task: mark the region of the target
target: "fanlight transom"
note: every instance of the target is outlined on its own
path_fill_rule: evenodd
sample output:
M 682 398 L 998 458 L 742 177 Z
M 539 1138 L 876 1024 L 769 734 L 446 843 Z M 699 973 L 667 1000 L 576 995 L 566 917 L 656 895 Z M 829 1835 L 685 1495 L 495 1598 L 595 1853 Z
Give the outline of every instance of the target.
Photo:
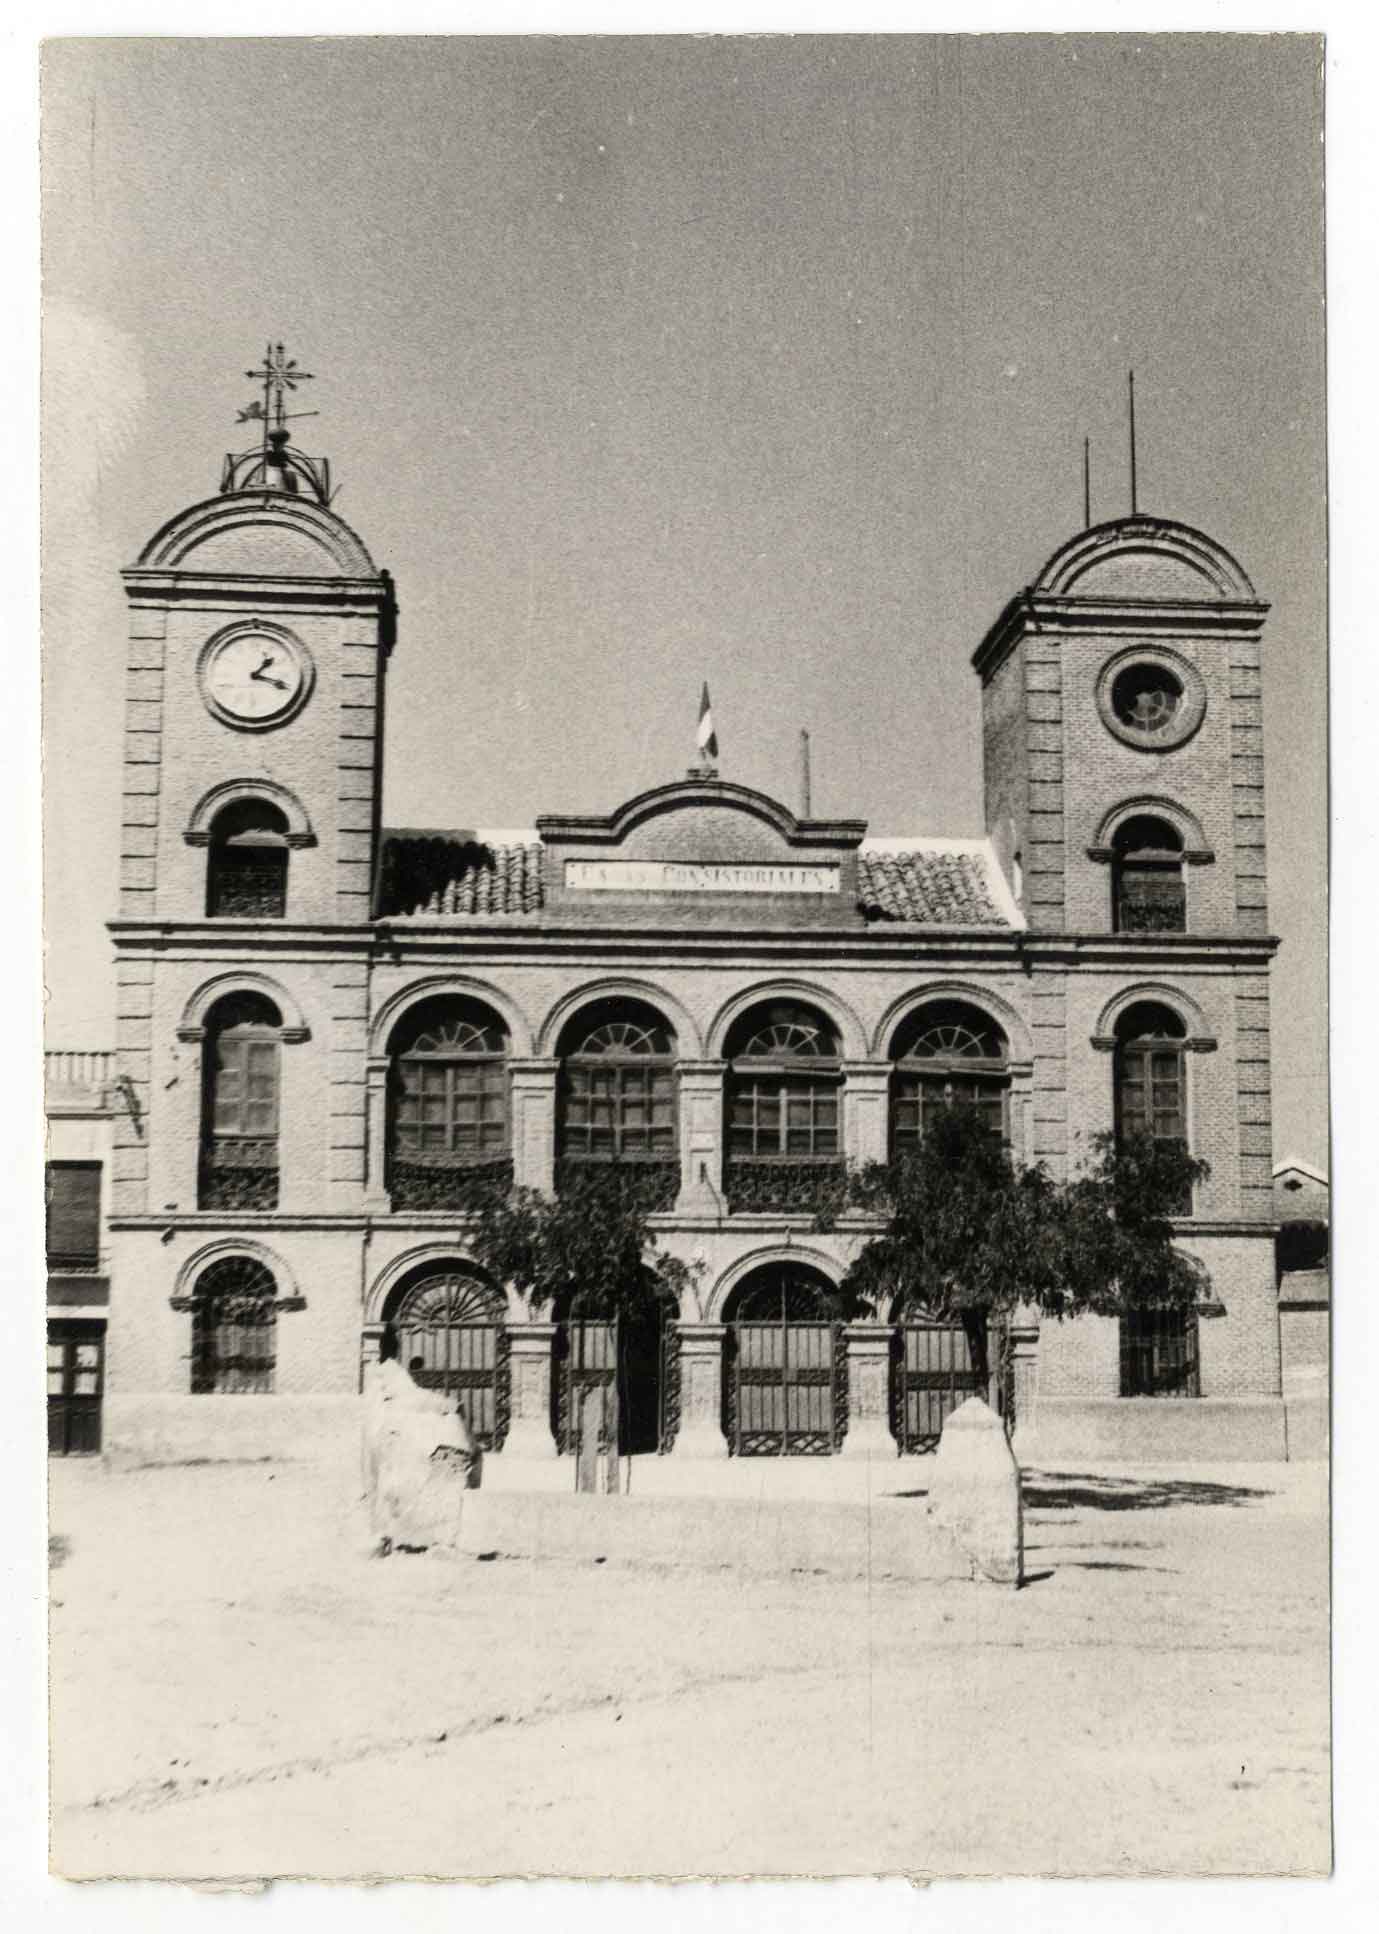
M 981 1061 L 1004 1064 L 1007 1052 L 1004 1036 L 996 1024 L 975 1008 L 955 1003 L 924 1008 L 910 1018 L 897 1040 L 895 1052 L 897 1061 Z
M 503 1318 L 503 1301 L 498 1292 L 468 1273 L 454 1271 L 428 1276 L 411 1287 L 402 1297 L 393 1321 L 398 1328 L 407 1330 L 442 1329 L 468 1323 L 490 1324 Z
M 635 1019 L 625 1018 L 606 1021 L 590 1029 L 576 1045 L 574 1053 L 583 1056 L 613 1058 L 654 1056 L 663 1058 L 673 1054 L 673 1044 L 668 1028 L 660 1021 L 644 1023 Z
M 737 1049 L 738 1057 L 769 1059 L 837 1058 L 837 1045 L 833 1030 L 824 1019 L 807 1008 L 791 1004 L 775 1004 L 756 1018 L 756 1024 Z
M 491 1056 L 503 1054 L 505 1044 L 502 1030 L 495 1022 L 451 1016 L 423 1029 L 410 1041 L 404 1051 L 409 1056 L 435 1056 L 452 1059 L 464 1056 Z
M 240 1255 L 220 1258 L 208 1266 L 196 1281 L 195 1299 L 202 1304 L 214 1303 L 224 1320 L 250 1321 L 263 1319 L 271 1310 L 276 1293 L 274 1278 L 267 1266 L 254 1257 Z

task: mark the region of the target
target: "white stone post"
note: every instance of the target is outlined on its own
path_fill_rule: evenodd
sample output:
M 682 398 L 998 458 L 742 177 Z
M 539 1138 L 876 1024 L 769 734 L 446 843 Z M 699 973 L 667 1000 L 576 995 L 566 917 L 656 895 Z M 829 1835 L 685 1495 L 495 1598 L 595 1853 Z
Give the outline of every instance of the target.
M 1023 1538 L 1021 1474 L 999 1418 L 983 1400 L 972 1396 L 947 1417 L 930 1472 L 928 1513 L 933 1522 L 948 1534 L 969 1567 L 973 1580 L 1018 1586 L 1022 1579 Z
M 507 1332 L 509 1341 L 510 1405 L 509 1426 L 502 1453 L 505 1459 L 549 1459 L 558 1455 L 551 1425 L 551 1378 L 553 1363 L 553 1342 L 558 1326 L 551 1322 L 509 1324 Z
M 843 1148 L 848 1159 L 854 1163 L 886 1160 L 888 1148 L 888 1111 L 891 1069 L 889 1062 L 850 1061 L 843 1064 L 845 1083 L 843 1098 Z
M 556 1086 L 559 1063 L 555 1058 L 512 1059 L 509 1064 L 512 1088 L 512 1148 L 515 1183 L 551 1195 L 554 1191 Z
M 846 1458 L 896 1458 L 899 1449 L 890 1427 L 890 1385 L 891 1329 L 870 1325 L 849 1325 L 845 1330 L 848 1389 L 848 1430 L 839 1454 Z
M 367 1064 L 364 1207 L 368 1213 L 388 1213 L 391 1206 L 386 1179 L 387 1145 L 387 1098 L 389 1063 L 387 1057 L 371 1058 Z
M 723 1347 L 726 1325 L 719 1323 L 679 1323 L 678 1328 L 680 1391 L 680 1419 L 672 1454 L 678 1457 L 717 1458 L 729 1455 L 721 1424 L 722 1408 Z
M 682 1215 L 718 1215 L 722 1214 L 724 1081 L 725 1062 L 720 1060 L 682 1061 L 678 1064 L 679 1098 L 679 1130 L 682 1176 L 676 1213 Z

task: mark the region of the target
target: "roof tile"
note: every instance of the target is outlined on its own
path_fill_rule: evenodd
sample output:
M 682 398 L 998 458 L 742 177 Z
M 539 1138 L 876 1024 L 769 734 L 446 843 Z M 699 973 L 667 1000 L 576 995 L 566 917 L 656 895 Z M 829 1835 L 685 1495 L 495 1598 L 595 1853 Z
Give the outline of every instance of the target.
M 383 917 L 438 917 L 540 914 L 546 905 L 542 844 L 538 842 L 492 845 L 473 835 L 437 833 L 384 833 L 379 910 Z M 1004 927 L 1009 924 L 994 899 L 983 858 L 973 853 L 918 850 L 859 853 L 857 910 L 865 921 L 938 926 Z

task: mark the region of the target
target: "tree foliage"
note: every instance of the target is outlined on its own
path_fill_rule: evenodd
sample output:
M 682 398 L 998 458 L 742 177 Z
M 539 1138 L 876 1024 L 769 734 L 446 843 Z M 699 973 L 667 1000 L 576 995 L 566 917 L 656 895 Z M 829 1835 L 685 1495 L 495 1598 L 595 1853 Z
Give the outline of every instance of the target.
M 840 1194 L 818 1215 L 817 1226 L 830 1229 L 848 1208 L 884 1217 L 884 1229 L 866 1242 L 850 1268 L 842 1289 L 879 1315 L 895 1307 L 949 1318 L 979 1312 L 997 1322 L 1023 1305 L 1054 1318 L 1151 1306 L 1192 1306 L 1210 1284 L 1202 1264 L 1174 1246 L 1171 1219 L 1209 1168 L 1180 1149 L 1141 1137 L 1118 1143 L 1109 1133 L 1093 1138 L 1090 1160 L 1068 1182 L 1055 1181 L 1045 1166 L 1018 1164 L 973 1107 L 953 1105 L 928 1123 L 919 1145 L 893 1161 L 850 1169 Z
M 484 1200 L 477 1208 L 466 1234 L 473 1255 L 498 1281 L 510 1283 L 537 1309 L 557 1306 L 575 1318 L 643 1317 L 658 1303 L 676 1307 L 698 1277 L 699 1267 L 661 1251 L 649 1219 L 658 1183 L 634 1166 L 614 1162 L 571 1175 L 553 1197 L 525 1187 Z

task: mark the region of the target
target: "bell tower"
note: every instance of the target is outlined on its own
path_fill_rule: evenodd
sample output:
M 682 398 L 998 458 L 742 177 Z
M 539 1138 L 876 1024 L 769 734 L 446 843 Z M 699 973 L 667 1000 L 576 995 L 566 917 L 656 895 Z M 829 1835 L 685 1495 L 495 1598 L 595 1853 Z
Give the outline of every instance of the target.
M 1260 634 L 1268 610 L 1235 560 L 1210 538 L 1186 525 L 1138 514 L 1085 530 L 1058 551 L 1031 587 L 1011 601 L 972 659 L 982 683 L 987 825 L 1032 931 L 1104 934 L 1116 925 L 1113 884 L 1123 833 L 1149 822 L 1160 827 L 1161 848 L 1147 847 L 1147 868 L 1167 862 L 1170 846 L 1186 872 L 1180 930 L 1216 935 L 1267 934 Z M 1146 932 L 1157 925 L 1146 906 Z
M 260 369 L 246 373 L 264 392 L 240 417 L 264 424 L 259 446 L 225 458 L 218 495 L 180 512 L 153 537 L 124 579 L 130 609 L 120 897 L 121 920 L 183 922 L 274 919 L 294 925 L 367 921 L 379 820 L 384 679 L 396 623 L 391 579 L 331 507 L 330 466 L 293 448 L 286 399 L 311 377 L 272 344 Z

